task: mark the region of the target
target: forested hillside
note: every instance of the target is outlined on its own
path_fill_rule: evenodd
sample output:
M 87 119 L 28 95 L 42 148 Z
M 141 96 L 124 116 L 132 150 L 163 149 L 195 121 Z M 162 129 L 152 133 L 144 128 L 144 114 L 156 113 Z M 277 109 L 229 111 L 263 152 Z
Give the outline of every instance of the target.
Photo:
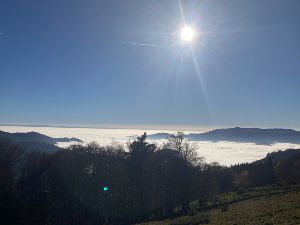
M 185 140 L 181 132 L 170 137 L 165 145 L 159 147 L 146 141 L 146 133 L 128 145 L 128 151 L 121 145 L 116 144 L 104 147 L 93 143 L 87 146 L 75 145 L 51 154 L 39 152 L 26 152 L 21 148 L 4 139 L 0 141 L 0 210 L 1 224 L 33 224 L 37 225 L 42 224 L 130 224 L 150 220 L 167 218 L 186 214 L 190 212 L 192 202 L 196 202 L 199 207 L 205 207 L 208 201 L 212 201 L 219 194 L 231 191 L 242 193 L 248 188 L 275 184 L 282 185 L 300 183 L 300 150 L 288 150 L 284 153 L 280 152 L 268 155 L 265 159 L 256 162 L 225 167 L 215 163 L 207 164 L 197 153 L 197 146 Z M 280 155 L 284 155 L 281 160 Z

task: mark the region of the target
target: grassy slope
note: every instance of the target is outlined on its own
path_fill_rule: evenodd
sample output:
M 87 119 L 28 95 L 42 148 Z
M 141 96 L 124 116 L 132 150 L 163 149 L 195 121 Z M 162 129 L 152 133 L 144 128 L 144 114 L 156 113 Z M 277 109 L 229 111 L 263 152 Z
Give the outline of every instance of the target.
M 262 196 L 259 194 L 252 199 L 243 200 L 228 204 L 228 208 L 224 207 L 215 208 L 208 210 L 203 210 L 192 216 L 184 216 L 169 220 L 148 222 L 142 225 L 192 225 L 200 224 L 219 225 L 287 225 L 300 225 L 300 191 L 298 188 L 295 190 L 290 190 L 286 192 L 272 193 L 268 193 Z M 227 196 L 222 195 L 219 199 L 223 199 Z M 227 194 L 232 196 L 232 193 Z

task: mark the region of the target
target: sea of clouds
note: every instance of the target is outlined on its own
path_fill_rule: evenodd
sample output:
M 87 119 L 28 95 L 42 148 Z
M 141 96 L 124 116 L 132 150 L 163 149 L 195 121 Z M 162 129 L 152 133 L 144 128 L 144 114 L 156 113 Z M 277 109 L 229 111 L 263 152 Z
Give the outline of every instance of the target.
M 300 145 L 287 143 L 276 143 L 272 145 L 257 145 L 253 143 L 218 142 L 200 141 L 196 141 L 199 148 L 199 154 L 204 157 L 207 162 L 218 162 L 223 165 L 228 165 L 245 162 L 251 162 L 265 157 L 267 153 L 279 150 L 284 150 L 290 148 L 300 148 Z M 128 129 L 110 129 L 88 128 L 72 128 L 50 127 L 40 127 L 18 126 L 0 126 L 0 130 L 10 132 L 26 132 L 35 131 L 55 138 L 62 137 L 75 137 L 81 139 L 86 144 L 94 141 L 102 145 L 107 145 L 113 142 L 119 142 L 125 145 L 129 141 L 133 140 L 132 136 L 140 135 L 146 132 L 149 134 L 153 134 L 163 132 L 174 133 L 174 131 L 162 130 L 150 130 Z M 58 146 L 67 147 L 71 143 L 58 143 Z M 151 141 L 160 144 L 164 141 Z M 190 133 L 192 131 L 183 131 L 186 133 Z

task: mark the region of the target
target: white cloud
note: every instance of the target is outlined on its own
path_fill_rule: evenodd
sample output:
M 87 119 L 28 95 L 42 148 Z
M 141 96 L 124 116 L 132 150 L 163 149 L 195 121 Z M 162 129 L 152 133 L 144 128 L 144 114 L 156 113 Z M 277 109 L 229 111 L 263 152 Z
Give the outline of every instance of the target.
M 300 145 L 285 143 L 278 143 L 271 145 L 257 145 L 253 143 L 218 142 L 211 142 L 203 141 L 201 142 L 197 142 L 199 147 L 199 154 L 205 158 L 207 162 L 218 162 L 224 165 L 228 165 L 245 162 L 251 162 L 265 157 L 267 153 L 279 150 L 284 150 L 288 148 L 300 148 Z M 105 145 L 112 143 L 114 140 L 125 144 L 128 140 L 128 136 L 141 135 L 145 130 L 123 129 L 107 129 L 85 128 L 70 128 L 48 127 L 35 127 L 13 126 L 0 126 L 0 130 L 11 132 L 25 132 L 34 131 L 53 137 L 78 137 L 86 143 L 94 141 L 100 144 Z M 148 134 L 152 134 L 162 132 L 171 132 L 173 131 L 157 130 L 146 130 Z M 60 143 L 60 146 L 65 147 L 67 143 Z M 155 141 L 157 144 L 161 143 L 161 141 Z

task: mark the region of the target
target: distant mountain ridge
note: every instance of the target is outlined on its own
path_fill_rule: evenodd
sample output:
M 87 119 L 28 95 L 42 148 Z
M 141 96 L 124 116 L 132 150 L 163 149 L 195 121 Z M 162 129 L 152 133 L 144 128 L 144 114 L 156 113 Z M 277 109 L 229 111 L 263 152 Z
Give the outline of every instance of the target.
M 249 143 L 253 143 L 261 145 L 269 145 L 275 143 L 285 143 L 300 144 L 300 132 L 290 129 L 286 129 L 276 128 L 272 129 L 250 128 L 246 128 L 234 127 L 236 128 L 217 129 L 204 133 L 192 133 L 185 135 L 185 138 L 195 141 L 211 141 L 216 142 L 223 141 L 238 142 Z M 149 135 L 148 138 L 151 139 L 165 139 L 172 134 L 166 133 L 156 133 L 158 134 Z
M 61 149 L 58 147 L 54 145 L 58 142 L 81 142 L 83 141 L 77 138 L 69 138 L 65 137 L 61 138 L 53 138 L 46 135 L 41 134 L 37 132 L 18 133 L 13 133 L 5 132 L 0 130 L 0 138 L 9 140 L 20 146 L 26 150 L 38 150 L 47 152 L 51 152 Z
M 67 137 L 59 138 L 53 138 L 46 135 L 41 134 L 37 132 L 18 133 L 12 133 L 1 131 L 0 132 L 0 137 L 2 137 L 10 139 L 14 141 L 21 142 L 27 141 L 34 142 L 41 142 L 49 144 L 55 144 L 58 142 L 69 142 L 73 141 L 78 142 L 82 142 L 80 139 L 76 138 L 65 138 Z

